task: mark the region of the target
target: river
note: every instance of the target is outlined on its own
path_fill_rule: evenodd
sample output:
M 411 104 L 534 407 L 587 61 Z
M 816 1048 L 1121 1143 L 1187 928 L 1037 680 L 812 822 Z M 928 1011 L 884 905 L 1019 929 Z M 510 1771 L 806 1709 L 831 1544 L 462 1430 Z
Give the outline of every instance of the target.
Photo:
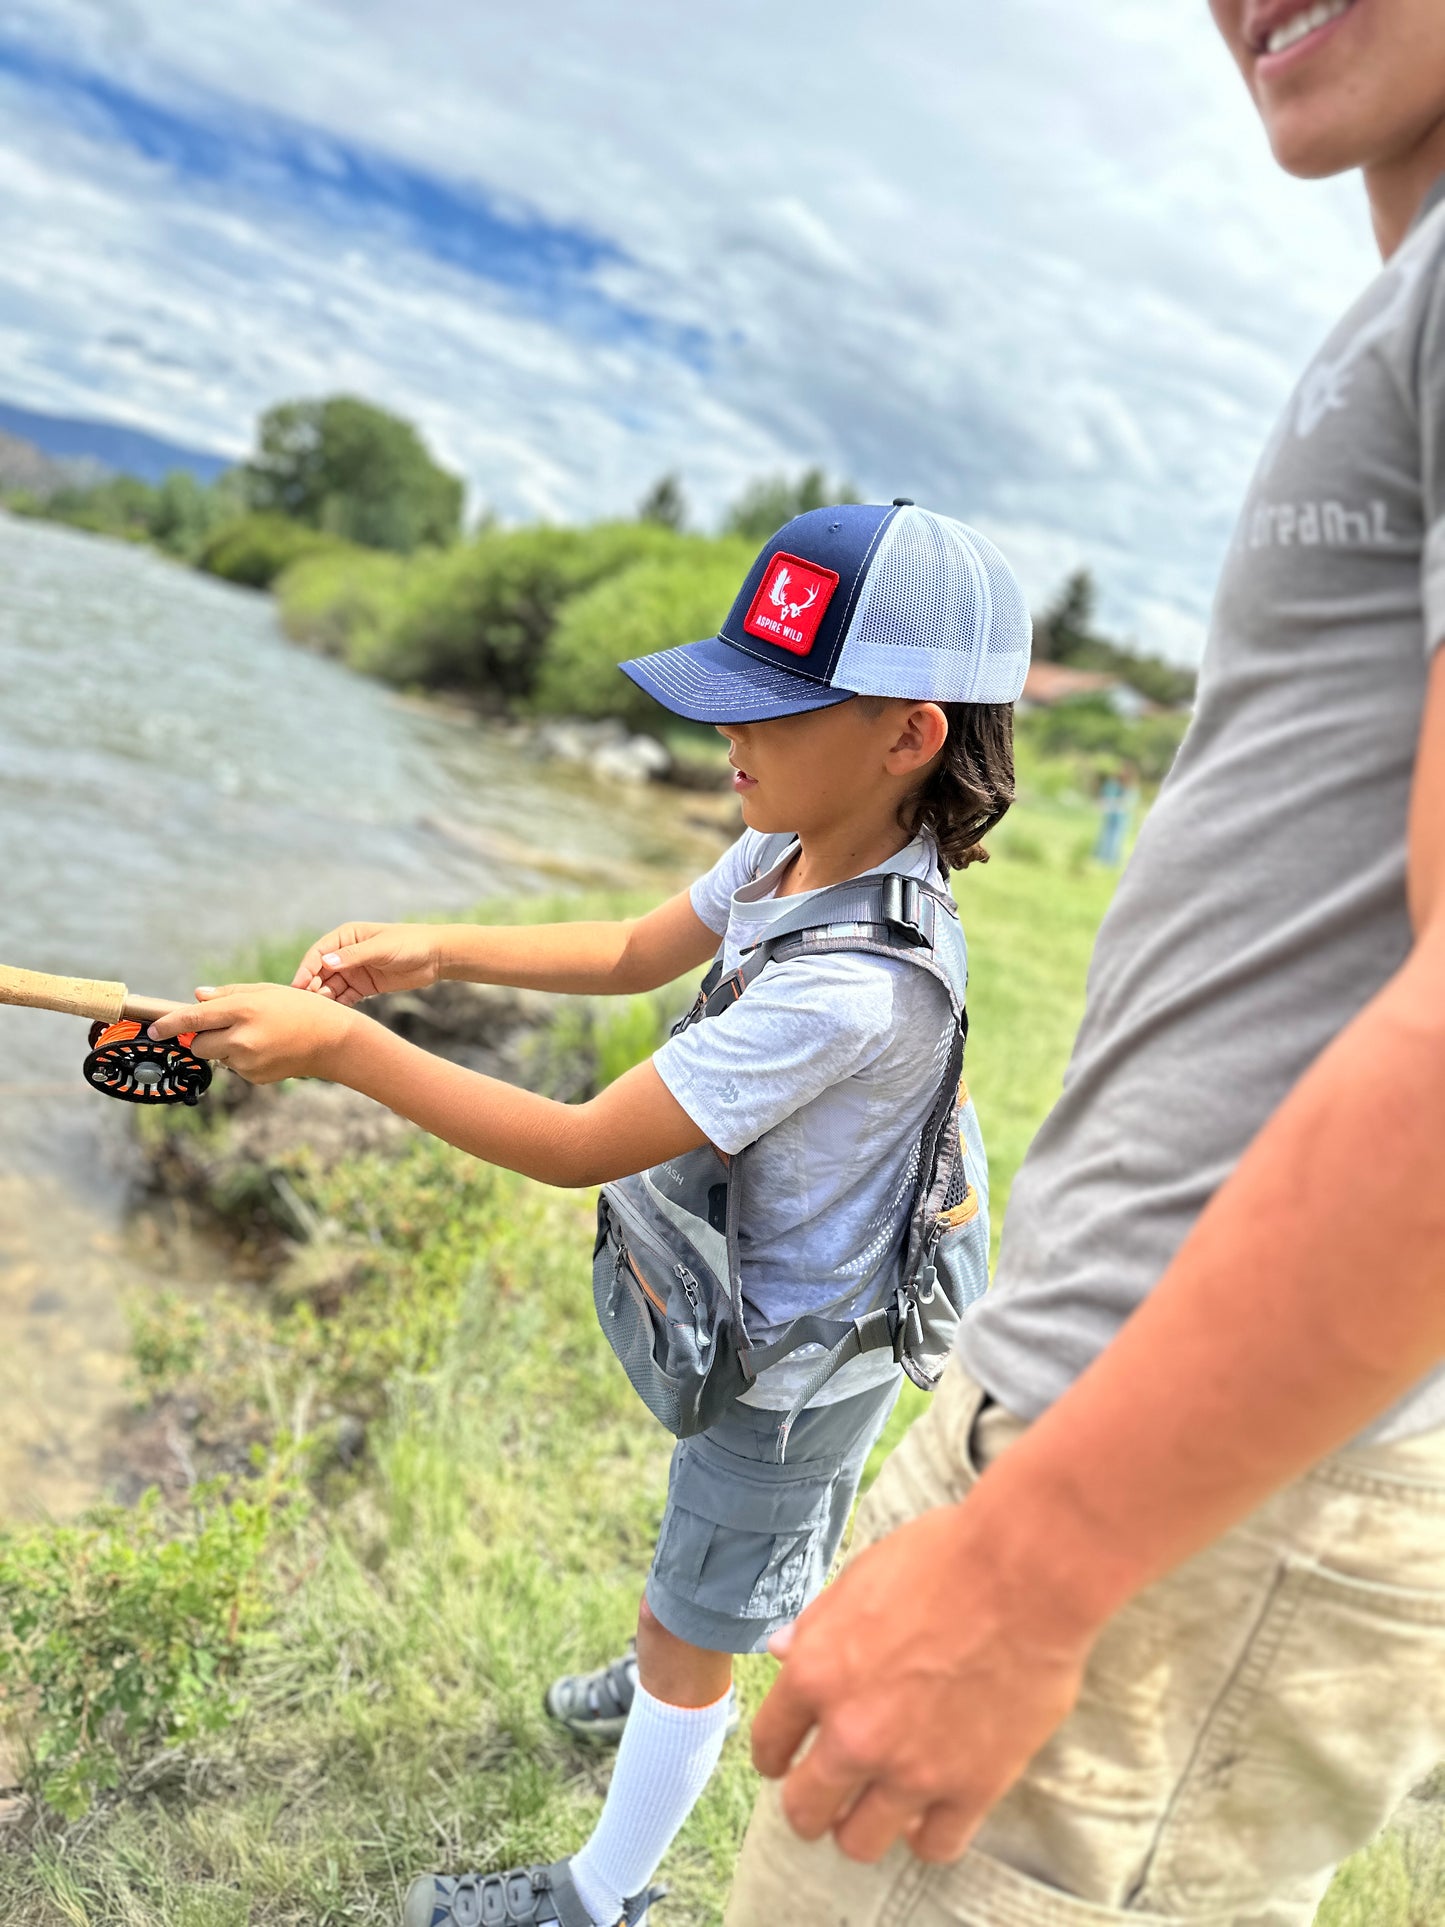
M 181 995 L 253 941 L 321 931 L 346 918 L 418 915 L 518 892 L 682 874 L 717 846 L 672 793 L 600 784 L 578 768 L 542 762 L 508 734 L 397 695 L 286 642 L 269 598 L 197 576 L 146 551 L 0 515 L 0 963 L 122 980 L 144 994 Z M 127 1219 L 134 1179 L 125 1108 L 92 1095 L 79 1081 L 86 1026 L 59 1016 L 0 1008 L 0 1516 L 69 1516 L 102 1492 L 125 1403 L 125 1295 L 150 1281 L 158 1259 Z

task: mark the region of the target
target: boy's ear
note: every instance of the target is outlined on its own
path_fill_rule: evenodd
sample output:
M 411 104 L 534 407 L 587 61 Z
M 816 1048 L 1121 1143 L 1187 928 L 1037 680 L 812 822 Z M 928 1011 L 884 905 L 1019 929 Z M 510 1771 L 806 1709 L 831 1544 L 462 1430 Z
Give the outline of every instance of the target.
M 894 774 L 908 774 L 933 762 L 943 749 L 947 739 L 948 722 L 940 705 L 930 702 L 900 705 L 899 728 L 889 755 L 889 762 Z

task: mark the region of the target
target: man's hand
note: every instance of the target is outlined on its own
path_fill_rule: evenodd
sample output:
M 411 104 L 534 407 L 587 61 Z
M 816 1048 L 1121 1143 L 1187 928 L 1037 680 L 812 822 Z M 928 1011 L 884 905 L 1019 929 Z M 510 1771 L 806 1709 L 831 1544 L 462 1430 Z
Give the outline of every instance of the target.
M 149 1027 L 152 1039 L 168 1039 L 184 1032 L 196 1032 L 192 1048 L 197 1055 L 222 1063 L 253 1084 L 270 1084 L 291 1077 L 336 1077 L 353 1027 L 360 1021 L 335 1001 L 270 984 L 198 988 L 196 1006 L 176 1010 Z
M 437 981 L 440 973 L 437 926 L 421 924 L 347 923 L 330 932 L 312 945 L 302 960 L 293 979 L 293 988 L 315 992 L 349 1007 L 372 995 L 428 987 Z
M 1093 1631 L 1062 1617 L 1045 1626 L 1038 1592 L 1009 1582 L 970 1519 L 971 1501 L 926 1512 L 861 1553 L 773 1646 L 784 1668 L 753 1724 L 753 1753 L 761 1773 L 786 1779 L 782 1797 L 788 1820 L 803 1837 L 816 1840 L 831 1829 L 842 1852 L 855 1860 L 874 1862 L 902 1837 L 923 1860 L 945 1862 L 961 1855 L 981 1821 L 1071 1709 L 1077 1695 Z M 796 1765 L 790 1764 L 811 1730 L 814 1742 Z

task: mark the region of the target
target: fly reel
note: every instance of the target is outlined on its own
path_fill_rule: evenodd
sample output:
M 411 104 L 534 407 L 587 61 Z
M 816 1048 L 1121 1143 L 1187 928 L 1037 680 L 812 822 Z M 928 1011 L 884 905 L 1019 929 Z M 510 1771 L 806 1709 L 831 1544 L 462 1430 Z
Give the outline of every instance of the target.
M 155 1042 L 147 1035 L 149 1025 L 183 1007 L 168 1000 L 134 995 L 124 983 L 56 976 L 0 964 L 0 1004 L 44 1010 L 95 1020 L 89 1032 L 89 1050 L 82 1073 L 91 1089 L 119 1100 L 142 1105 L 183 1104 L 193 1107 L 212 1084 L 212 1065 L 190 1050 L 196 1033 L 183 1033 L 173 1040 Z
M 182 1033 L 172 1041 L 151 1041 L 141 1023 L 126 1020 L 110 1024 L 97 1020 L 89 1032 L 90 1051 L 82 1071 L 87 1082 L 96 1090 L 127 1103 L 196 1105 L 212 1083 L 212 1066 L 189 1050 L 195 1033 Z

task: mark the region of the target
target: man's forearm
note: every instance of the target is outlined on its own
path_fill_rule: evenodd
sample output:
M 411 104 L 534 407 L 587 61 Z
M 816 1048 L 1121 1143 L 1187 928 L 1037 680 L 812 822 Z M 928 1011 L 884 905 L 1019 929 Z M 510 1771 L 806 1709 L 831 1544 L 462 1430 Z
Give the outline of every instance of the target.
M 1088 1624 L 1099 1625 L 1137 1591 L 1208 1544 L 1284 1484 L 1359 1432 L 1445 1355 L 1445 1019 L 1437 936 L 1328 1050 L 1271 1120 L 1202 1217 L 1158 1287 L 1093 1366 L 984 1478 L 962 1510 L 970 1539 L 981 1533 L 996 1554 Z

